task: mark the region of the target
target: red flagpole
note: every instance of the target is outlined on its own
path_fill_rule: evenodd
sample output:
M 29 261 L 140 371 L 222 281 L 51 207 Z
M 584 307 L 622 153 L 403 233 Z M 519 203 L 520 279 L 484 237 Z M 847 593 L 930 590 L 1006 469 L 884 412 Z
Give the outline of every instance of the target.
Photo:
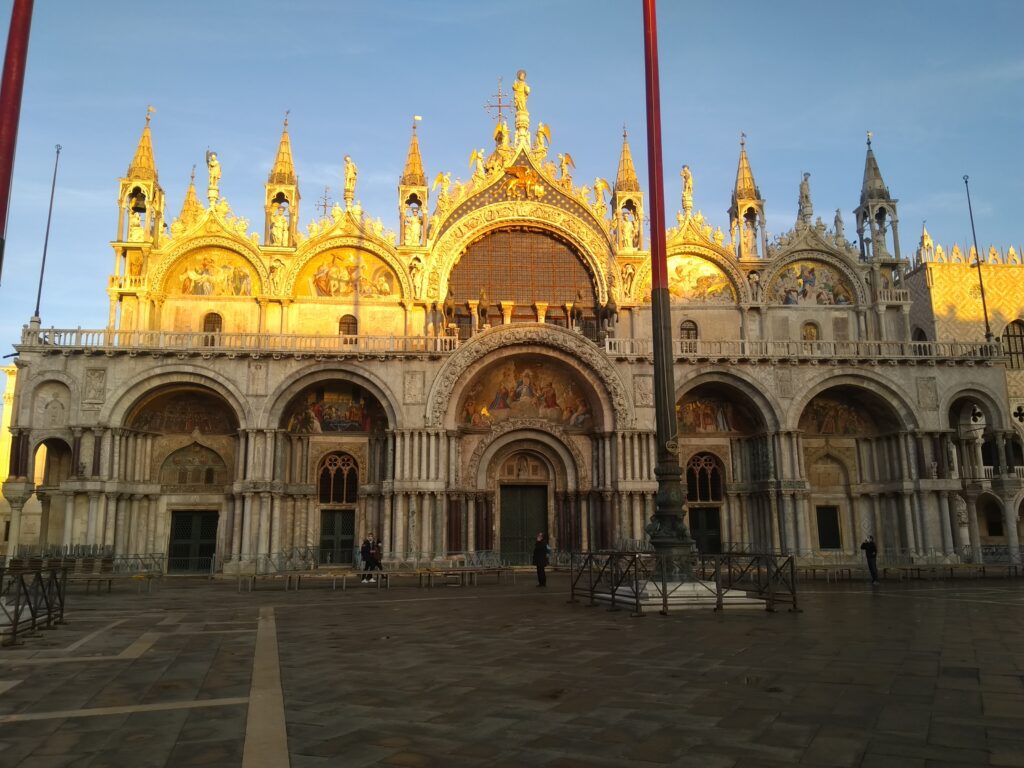
M 0 89 L 0 278 L 2 272 L 16 144 L 33 6 L 33 0 L 14 0 Z

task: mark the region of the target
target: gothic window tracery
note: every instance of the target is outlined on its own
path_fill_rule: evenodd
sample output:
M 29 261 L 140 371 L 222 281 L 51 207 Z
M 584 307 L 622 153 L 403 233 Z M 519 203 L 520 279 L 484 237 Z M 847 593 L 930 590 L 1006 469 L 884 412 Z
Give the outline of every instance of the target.
M 1024 322 L 1016 320 L 1007 325 L 1002 337 L 1002 348 L 1003 353 L 1008 359 L 1009 368 L 1020 369 L 1024 368 Z
M 358 491 L 358 467 L 354 458 L 346 453 L 332 453 L 326 457 L 321 465 L 318 483 L 320 504 L 352 504 L 356 502 Z
M 697 503 L 706 502 L 720 502 L 723 498 L 723 474 L 721 466 L 718 460 L 712 453 L 700 453 L 692 457 L 687 464 L 686 473 L 687 498 L 689 502 Z

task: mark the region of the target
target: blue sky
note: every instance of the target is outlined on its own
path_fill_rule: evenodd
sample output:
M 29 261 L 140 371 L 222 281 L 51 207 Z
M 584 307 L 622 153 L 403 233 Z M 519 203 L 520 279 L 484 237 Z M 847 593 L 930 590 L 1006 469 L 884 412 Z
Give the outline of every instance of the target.
M 397 225 L 397 183 L 406 153 L 412 114 L 422 114 L 421 145 L 428 178 L 445 169 L 465 179 L 471 149 L 489 145 L 493 123 L 483 108 L 502 76 L 507 87 L 520 67 L 528 71 L 531 118 L 551 125 L 554 151 L 573 154 L 577 181 L 614 177 L 625 122 L 643 184 L 646 174 L 641 5 L 633 0 L 519 0 L 502 4 L 473 0 L 410 3 L 266 2 L 80 3 L 55 0 L 35 3 L 0 302 L 0 345 L 7 354 L 34 307 L 55 143 L 62 152 L 41 313 L 44 326 L 101 328 L 107 320 L 106 284 L 117 221 L 117 179 L 127 170 L 150 103 L 158 109 L 152 123 L 156 161 L 172 216 L 179 210 L 193 163 L 204 182 L 203 156 L 207 146 L 220 153 L 223 195 L 262 232 L 262 188 L 275 153 L 284 110 L 291 110 L 290 129 L 302 197 L 300 212 L 303 229 L 326 185 L 340 191 L 343 155 L 351 154 L 360 168 L 357 196 L 370 214 Z M 741 131 L 746 131 L 752 167 L 766 203 L 769 235 L 789 230 L 795 218 L 801 172 L 810 172 L 815 212 L 830 224 L 838 206 L 851 234 L 863 169 L 865 131 L 871 129 L 883 176 L 899 205 L 903 253 L 915 248 L 923 219 L 938 244 L 967 243 L 971 236 L 961 175 L 970 173 L 979 245 L 1022 248 L 1024 232 L 1018 213 L 1019 177 L 1024 169 L 1024 61 L 1018 38 L 1023 15 L 1018 1 L 969 3 L 938 1 L 875 3 L 661 1 L 659 23 L 667 219 L 679 208 L 679 167 L 688 162 L 695 179 L 695 207 L 725 230 Z M 12 4 L 0 3 L 4 35 Z

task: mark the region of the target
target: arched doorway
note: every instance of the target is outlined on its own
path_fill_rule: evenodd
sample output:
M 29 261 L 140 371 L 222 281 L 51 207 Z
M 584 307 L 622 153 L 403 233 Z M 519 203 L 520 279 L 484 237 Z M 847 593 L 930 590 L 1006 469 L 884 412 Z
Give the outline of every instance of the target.
M 358 466 L 353 456 L 344 452 L 333 452 L 324 457 L 318 469 L 318 497 L 320 524 L 318 560 L 321 564 L 351 564 L 355 561 L 356 507 L 358 498 L 359 482 Z
M 686 484 L 691 532 L 703 542 L 704 551 L 772 550 L 778 547 L 778 531 L 773 519 L 773 501 L 764 489 L 772 476 L 773 450 L 764 415 L 749 395 L 737 385 L 720 381 L 699 383 L 679 398 L 676 405 L 680 462 Z
M 219 511 L 201 506 L 193 509 L 176 508 L 171 513 L 168 571 L 204 573 L 211 570 L 216 551 Z M 189 445 L 173 452 L 164 461 L 160 471 L 160 484 L 165 491 L 192 495 L 196 497 L 224 494 L 230 483 L 230 475 L 223 459 L 216 450 L 195 441 Z
M 37 477 L 36 496 L 40 505 L 38 525 L 38 546 L 44 551 L 50 546 L 66 544 L 70 545 L 74 540 L 74 496 L 61 489 L 62 484 L 73 476 L 72 448 L 61 438 L 47 438 L 37 446 L 34 463 L 37 470 L 41 467 L 41 477 Z M 31 534 L 31 521 L 27 517 L 24 523 L 24 534 Z M 72 513 L 70 517 L 66 512 L 70 506 Z
M 504 561 L 517 564 L 530 564 L 536 533 L 543 533 L 549 540 L 551 536 L 548 523 L 551 472 L 543 456 L 528 450 L 521 450 L 511 454 L 501 461 L 498 473 L 499 496 L 498 501 L 500 539 L 499 544 L 501 556 Z
M 917 457 L 909 454 L 906 428 L 897 412 L 878 394 L 862 385 L 844 384 L 820 391 L 805 406 L 798 422 L 807 487 L 806 502 L 795 509 L 795 531 L 801 553 L 825 553 L 837 551 L 856 556 L 860 543 L 869 535 L 873 535 L 880 550 L 890 557 L 916 550 L 923 539 L 922 520 L 915 512 L 914 499 L 905 492 L 905 482 L 911 480 L 911 462 L 917 463 Z M 854 493 L 854 485 L 862 491 Z

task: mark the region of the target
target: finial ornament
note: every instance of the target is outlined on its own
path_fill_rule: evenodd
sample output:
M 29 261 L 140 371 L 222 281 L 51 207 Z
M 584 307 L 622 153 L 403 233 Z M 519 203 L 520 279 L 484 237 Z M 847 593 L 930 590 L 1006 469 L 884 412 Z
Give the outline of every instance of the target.
M 423 119 L 421 115 L 413 115 L 412 130 L 415 134 L 417 127 L 417 123 Z
M 869 130 L 866 132 L 867 138 L 867 145 L 870 149 L 871 145 L 873 136 L 873 132 Z
M 745 144 L 746 136 L 745 132 L 741 131 L 740 135 L 740 139 L 741 149 L 745 147 Z
M 147 128 L 150 123 L 152 115 L 157 110 L 151 105 L 147 105 L 146 112 L 146 117 L 145 119 L 146 123 Z
M 286 110 L 284 114 L 284 118 L 283 125 L 285 130 L 287 130 L 289 122 L 289 118 L 290 110 Z
M 190 183 L 190 184 L 194 184 L 195 173 L 196 169 L 196 165 L 194 163 L 191 170 Z

